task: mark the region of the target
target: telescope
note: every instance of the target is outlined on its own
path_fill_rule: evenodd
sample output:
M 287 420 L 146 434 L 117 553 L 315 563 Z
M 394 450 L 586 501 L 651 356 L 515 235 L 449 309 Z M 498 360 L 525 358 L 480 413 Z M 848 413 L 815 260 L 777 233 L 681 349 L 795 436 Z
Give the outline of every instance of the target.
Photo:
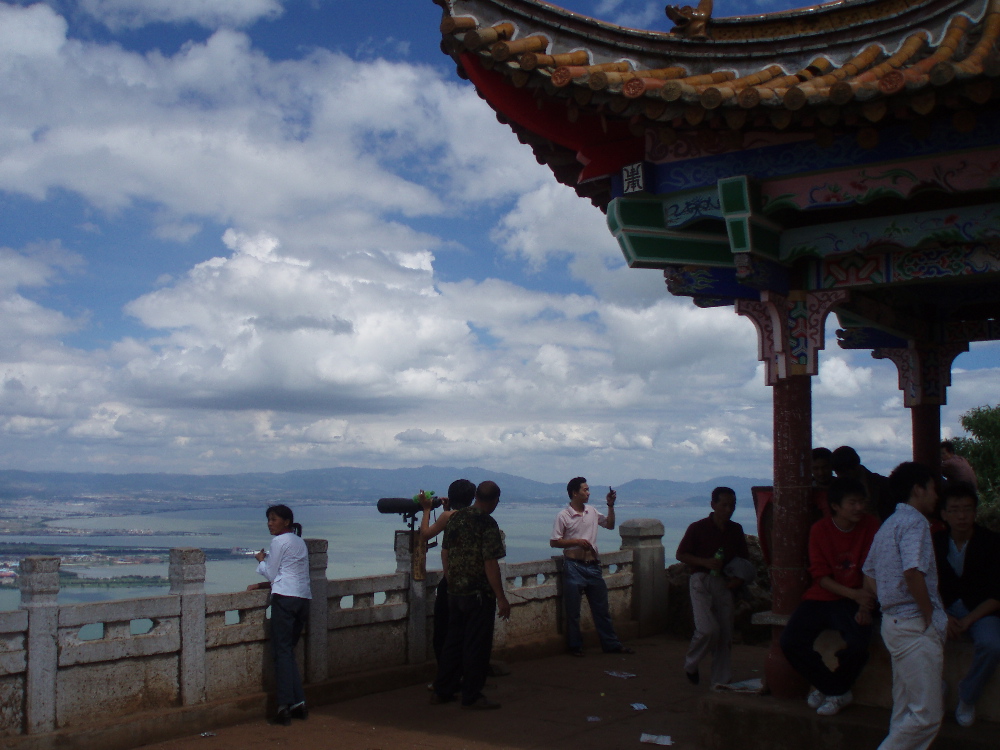
M 426 574 L 426 556 L 428 547 L 436 546 L 436 542 L 427 543 L 416 538 L 415 530 L 417 514 L 423 509 L 419 501 L 420 493 L 430 498 L 432 510 L 438 508 L 442 505 L 441 499 L 435 496 L 433 491 L 424 493 L 423 489 L 419 494 L 413 497 L 392 497 L 382 498 L 377 501 L 377 510 L 383 514 L 400 514 L 409 526 L 409 544 L 411 556 L 412 574 L 413 580 L 424 581 Z M 405 534 L 408 532 L 397 532 L 397 534 Z
M 405 517 L 410 516 L 414 516 L 422 510 L 422 506 L 415 499 L 406 497 L 389 497 L 379 499 L 377 503 L 377 510 L 383 514 L 399 514 Z M 440 498 L 432 497 L 432 509 L 438 509 L 442 504 Z

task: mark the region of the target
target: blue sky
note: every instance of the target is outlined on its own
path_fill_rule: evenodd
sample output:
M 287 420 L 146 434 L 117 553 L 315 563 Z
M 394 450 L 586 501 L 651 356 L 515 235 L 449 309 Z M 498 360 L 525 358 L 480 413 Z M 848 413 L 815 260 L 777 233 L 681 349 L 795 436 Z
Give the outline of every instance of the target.
M 89 0 L 37 3 L 0 1 L 0 463 L 5 468 L 87 471 L 269 472 L 327 466 L 478 465 L 552 482 L 581 473 L 616 483 L 635 477 L 698 479 L 732 473 L 764 478 L 770 474 L 770 393 L 764 384 L 752 325 L 729 310 L 700 310 L 667 294 L 659 272 L 627 270 L 599 212 L 551 179 L 438 50 L 440 10 L 429 0 Z M 814 387 L 816 444 L 854 444 L 871 467 L 885 470 L 908 453 L 909 424 L 890 364 L 833 348 L 824 353 Z M 960 357 L 943 422 L 947 433 L 958 432 L 958 413 L 996 398 L 998 351 L 992 344 Z M 668 30 L 661 2 L 573 0 L 564 7 L 620 24 Z M 717 2 L 716 16 L 782 8 Z

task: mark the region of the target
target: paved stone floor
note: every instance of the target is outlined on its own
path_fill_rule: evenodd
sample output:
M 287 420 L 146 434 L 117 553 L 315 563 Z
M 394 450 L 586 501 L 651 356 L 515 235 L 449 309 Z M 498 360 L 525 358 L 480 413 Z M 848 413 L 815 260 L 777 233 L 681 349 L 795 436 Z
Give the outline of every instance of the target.
M 287 727 L 269 725 L 265 719 L 206 731 L 210 733 L 144 746 L 150 750 L 328 750 L 502 750 L 608 750 L 653 748 L 657 745 L 639 743 L 642 734 L 668 735 L 679 750 L 696 750 L 704 721 L 719 722 L 711 728 L 711 746 L 717 750 L 741 750 L 764 747 L 785 750 L 846 750 L 876 747 L 888 728 L 889 710 L 854 706 L 834 718 L 820 718 L 802 702 L 739 695 L 715 696 L 709 713 L 700 704 L 710 693 L 706 685 L 693 686 L 683 677 L 682 662 L 687 643 L 662 637 L 629 641 L 636 655 L 605 655 L 593 649 L 582 659 L 564 655 L 511 663 L 511 675 L 489 679 L 485 693 L 503 706 L 493 711 L 465 711 L 456 704 L 430 706 L 426 685 L 416 685 L 312 708 L 310 718 Z M 979 721 L 972 729 L 960 729 L 949 714 L 933 750 L 995 750 L 1000 724 Z M 760 646 L 734 647 L 734 680 L 760 678 L 767 648 Z M 629 672 L 636 677 L 622 680 L 607 671 Z M 637 712 L 632 703 L 643 703 L 648 709 Z M 710 665 L 702 663 L 703 679 Z
M 263 720 L 214 730 L 214 737 L 195 736 L 148 746 L 157 750 L 248 750 L 252 748 L 387 750 L 414 748 L 433 750 L 479 750 L 544 748 L 554 750 L 577 750 L 656 747 L 640 743 L 641 734 L 670 735 L 676 748 L 694 749 L 698 732 L 698 704 L 709 688 L 692 686 L 682 674 L 682 659 L 687 643 L 656 637 L 631 642 L 636 655 L 606 655 L 592 649 L 583 659 L 564 655 L 510 664 L 511 675 L 489 679 L 485 693 L 503 706 L 495 711 L 466 711 L 454 703 L 431 707 L 426 686 L 420 685 L 313 708 L 309 719 L 285 727 L 269 725 Z M 736 646 L 734 653 L 734 680 L 760 677 L 765 653 L 762 647 Z M 607 670 L 635 673 L 629 680 L 608 675 Z M 647 710 L 635 711 L 632 703 L 646 704 Z

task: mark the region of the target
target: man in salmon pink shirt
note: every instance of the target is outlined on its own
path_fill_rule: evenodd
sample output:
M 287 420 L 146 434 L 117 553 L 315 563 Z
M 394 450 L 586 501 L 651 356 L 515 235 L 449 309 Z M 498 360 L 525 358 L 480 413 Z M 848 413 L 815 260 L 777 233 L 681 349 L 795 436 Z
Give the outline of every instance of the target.
M 875 593 L 865 587 L 862 567 L 880 523 L 876 517 L 865 512 L 867 500 L 864 485 L 856 478 L 838 478 L 831 483 L 827 494 L 831 516 L 818 521 L 811 528 L 809 542 L 810 573 L 812 584 L 803 595 L 800 605 L 791 616 L 781 638 L 781 646 L 786 659 L 814 688 L 806 700 L 822 716 L 833 716 L 853 701 L 851 688 L 867 662 L 872 626 L 871 612 L 875 604 Z M 845 642 L 845 647 L 837 653 L 838 666 L 834 671 L 829 669 L 813 645 L 818 635 L 826 629 L 838 630 Z

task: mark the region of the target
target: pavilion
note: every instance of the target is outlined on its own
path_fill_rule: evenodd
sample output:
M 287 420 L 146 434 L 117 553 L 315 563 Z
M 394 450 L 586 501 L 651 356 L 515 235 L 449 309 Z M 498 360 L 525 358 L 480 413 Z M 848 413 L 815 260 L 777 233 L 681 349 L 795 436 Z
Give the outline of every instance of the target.
M 811 377 L 817 373 L 827 314 L 838 315 L 838 345 L 894 361 L 912 422 L 914 460 L 938 466 L 941 414 L 954 358 L 973 342 L 1000 339 L 1000 54 L 1000 0 L 842 0 L 791 12 L 711 19 L 712 1 L 666 11 L 676 24 L 670 33 L 627 29 L 570 12 L 540 0 L 433 0 L 443 8 L 442 50 L 453 58 L 459 71 L 557 179 L 600 208 L 630 267 L 662 269 L 670 294 L 691 297 L 699 307 L 730 306 L 755 324 L 768 384 L 773 387 L 775 504 L 772 583 L 776 616 L 792 612 L 807 582 L 805 548 L 810 515 Z M 781 689 L 780 667 L 771 666 L 772 688 Z

